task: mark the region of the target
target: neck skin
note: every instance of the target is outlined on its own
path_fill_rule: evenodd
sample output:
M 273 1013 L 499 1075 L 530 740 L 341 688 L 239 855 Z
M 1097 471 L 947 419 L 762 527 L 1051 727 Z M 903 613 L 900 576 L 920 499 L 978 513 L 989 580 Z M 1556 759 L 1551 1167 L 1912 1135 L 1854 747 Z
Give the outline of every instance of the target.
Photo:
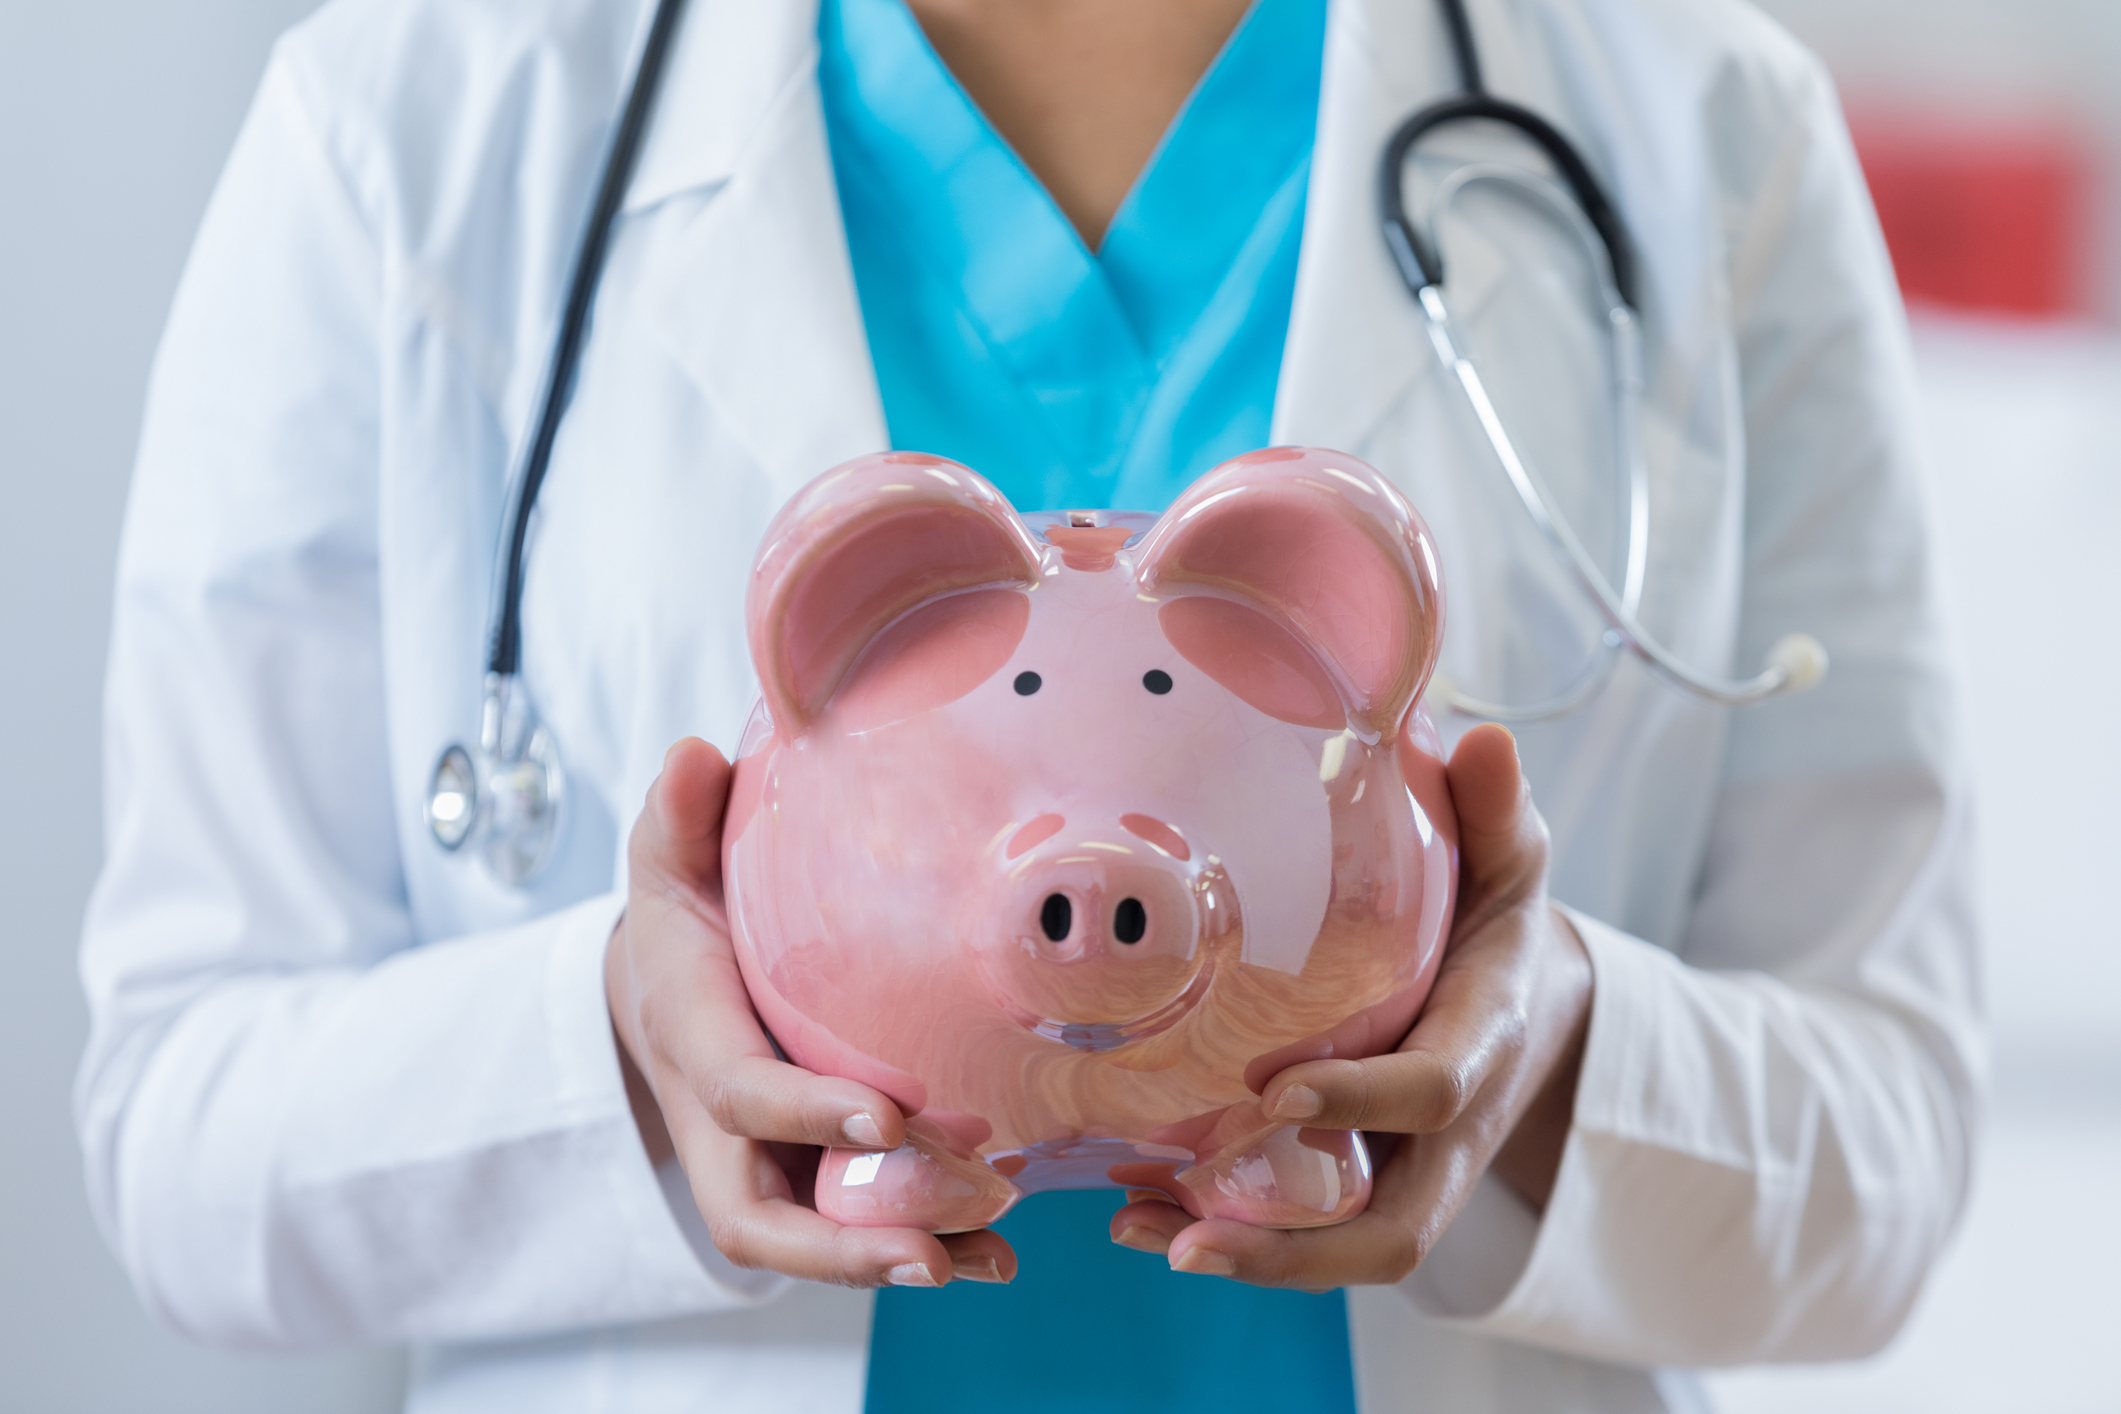
M 1097 249 L 1114 215 L 1184 102 L 1244 15 L 1251 0 L 907 0 L 940 58 L 1048 191 L 1090 248 Z

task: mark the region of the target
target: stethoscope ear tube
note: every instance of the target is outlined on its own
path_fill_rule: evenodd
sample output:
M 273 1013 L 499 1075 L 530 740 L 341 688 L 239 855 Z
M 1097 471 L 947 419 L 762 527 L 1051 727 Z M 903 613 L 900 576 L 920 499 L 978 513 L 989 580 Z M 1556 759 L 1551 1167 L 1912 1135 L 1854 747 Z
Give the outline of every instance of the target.
M 1749 679 L 1731 680 L 1699 672 L 1682 663 L 1640 621 L 1593 560 L 1538 474 L 1517 452 L 1472 361 L 1455 350 L 1444 305 L 1436 289 L 1422 290 L 1420 302 L 1430 325 L 1432 341 L 1464 395 L 1521 503 L 1558 558 L 1572 573 L 1608 624 L 1603 646 L 1628 649 L 1667 681 L 1704 699 L 1727 706 L 1747 706 L 1816 685 L 1826 674 L 1830 662 L 1824 646 L 1808 634 L 1787 634 L 1772 647 L 1762 671 Z M 1503 715 L 1511 719 L 1535 719 L 1521 708 Z M 1450 704 L 1462 712 L 1475 704 L 1463 698 Z M 1499 715 L 1474 711 L 1470 715 Z

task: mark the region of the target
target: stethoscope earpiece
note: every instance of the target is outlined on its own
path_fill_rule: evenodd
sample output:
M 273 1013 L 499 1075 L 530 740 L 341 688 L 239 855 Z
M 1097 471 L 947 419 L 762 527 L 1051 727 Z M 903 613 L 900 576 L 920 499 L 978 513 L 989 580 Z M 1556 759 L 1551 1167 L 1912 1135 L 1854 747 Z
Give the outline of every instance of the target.
M 1768 671 L 1782 673 L 1782 681 L 1777 692 L 1785 694 L 1806 691 L 1826 678 L 1831 663 L 1823 643 L 1808 633 L 1787 634 L 1771 646 L 1766 660 Z

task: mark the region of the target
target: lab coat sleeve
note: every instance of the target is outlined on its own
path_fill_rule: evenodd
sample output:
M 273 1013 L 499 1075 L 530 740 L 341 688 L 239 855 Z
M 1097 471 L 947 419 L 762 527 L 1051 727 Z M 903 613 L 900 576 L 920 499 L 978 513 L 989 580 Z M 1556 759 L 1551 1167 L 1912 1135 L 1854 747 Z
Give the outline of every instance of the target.
M 1732 254 L 1731 282 L 1747 429 L 1746 573 L 1736 662 L 1756 664 L 1782 632 L 1809 629 L 1831 650 L 1832 675 L 1815 691 L 1734 713 L 1725 770 L 1690 917 L 1675 954 L 1581 914 L 1574 918 L 1594 963 L 1595 995 L 1572 1130 L 1550 1204 L 1537 1220 L 1506 1195 L 1484 1191 L 1472 1224 L 1492 1247 L 1522 1238 L 1516 1279 L 1500 1281 L 1446 1234 L 1436 1264 L 1404 1287 L 1420 1308 L 1487 1332 L 1609 1361 L 1680 1366 L 1854 1357 L 1878 1350 L 1900 1326 L 1965 1202 L 1982 1062 L 1965 784 L 1954 750 L 1953 692 L 1915 437 L 1912 365 L 1891 273 L 1832 92 L 1817 68 L 1806 67 L 1788 123 L 1751 191 Z
M 384 263 L 316 131 L 285 48 L 272 65 L 204 222 L 157 361 L 120 564 L 108 689 L 108 856 L 87 920 L 81 961 L 93 1027 L 75 1098 L 95 1214 L 149 1306 L 191 1336 L 248 1346 L 488 1338 L 709 1310 L 754 1300 L 764 1289 L 687 1241 L 645 1156 L 624 1093 L 602 987 L 602 953 L 623 899 L 600 897 L 509 929 L 436 941 L 416 937 L 399 865 L 404 803 L 393 796 L 383 700 L 378 579 L 379 313 Z

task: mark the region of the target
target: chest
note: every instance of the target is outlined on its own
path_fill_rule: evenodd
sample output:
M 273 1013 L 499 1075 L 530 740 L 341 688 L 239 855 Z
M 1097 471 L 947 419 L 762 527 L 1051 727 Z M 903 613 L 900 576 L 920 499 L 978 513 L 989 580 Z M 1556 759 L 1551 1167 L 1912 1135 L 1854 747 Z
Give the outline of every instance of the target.
M 699 734 L 733 750 L 755 689 L 741 627 L 748 570 L 761 533 L 784 498 L 822 468 L 886 444 L 814 91 L 758 138 L 760 168 L 624 219 L 602 290 L 584 364 L 531 531 L 524 603 L 526 679 L 567 760 L 571 796 L 567 862 L 528 902 L 485 896 L 408 829 L 407 872 L 438 921 L 487 921 L 608 888 L 634 811 L 671 741 Z M 1727 660 L 1738 611 L 1744 470 L 1735 355 L 1725 319 L 1705 175 L 1694 190 L 1657 190 L 1658 211 L 1690 213 L 1650 322 L 1648 383 L 1637 420 L 1617 416 L 1608 343 L 1575 246 L 1549 223 L 1504 201 L 1464 201 L 1442 222 L 1455 312 L 1510 427 L 1601 564 L 1619 565 L 1624 479 L 1616 449 L 1626 420 L 1637 425 L 1652 505 L 1642 616 L 1677 650 L 1704 664 Z M 1343 46 L 1329 45 L 1324 106 L 1272 439 L 1342 447 L 1390 475 L 1435 529 L 1451 603 L 1443 670 L 1472 687 L 1522 697 L 1572 672 L 1598 629 L 1580 591 L 1542 543 L 1429 350 L 1370 220 L 1376 134 L 1401 115 L 1400 96 L 1361 95 Z M 420 319 L 407 317 L 391 353 L 382 524 L 393 756 L 403 814 L 413 823 L 435 751 L 474 724 L 498 537 L 520 433 Z M 1623 670 L 1599 702 L 1560 725 L 1524 733 L 1525 753 L 1579 902 L 1650 933 L 1680 907 L 1712 796 L 1722 719 Z M 1456 163 L 1527 160 L 1509 140 L 1475 132 L 1422 158 L 1423 181 Z

